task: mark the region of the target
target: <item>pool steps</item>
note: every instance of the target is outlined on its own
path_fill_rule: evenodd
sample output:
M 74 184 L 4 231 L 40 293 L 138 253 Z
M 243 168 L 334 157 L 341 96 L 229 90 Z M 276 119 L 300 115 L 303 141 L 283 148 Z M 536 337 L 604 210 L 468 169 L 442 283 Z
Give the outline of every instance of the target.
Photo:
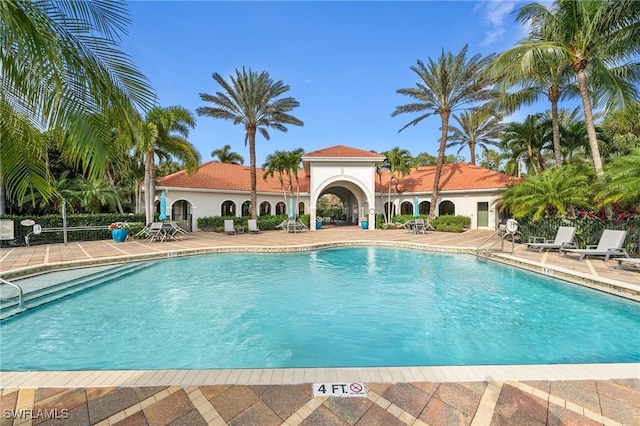
M 22 312 L 60 299 L 97 286 L 108 283 L 118 278 L 138 272 L 154 265 L 155 263 L 141 263 L 120 265 L 66 281 L 56 283 L 42 287 L 36 288 L 30 291 L 25 290 L 23 297 L 23 308 L 19 309 L 19 300 L 17 295 L 0 300 L 0 321 Z

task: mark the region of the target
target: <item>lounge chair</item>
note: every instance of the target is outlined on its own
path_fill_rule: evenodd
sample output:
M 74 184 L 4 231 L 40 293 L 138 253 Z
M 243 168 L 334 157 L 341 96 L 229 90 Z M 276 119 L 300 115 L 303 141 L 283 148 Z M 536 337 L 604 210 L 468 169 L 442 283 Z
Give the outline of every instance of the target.
M 579 256 L 578 260 L 580 261 L 589 256 L 598 256 L 603 257 L 606 262 L 610 257 L 619 256 L 628 258 L 629 256 L 625 249 L 622 247 L 628 231 L 609 230 L 607 229 L 603 231 L 597 246 L 588 246 L 584 249 L 576 249 L 560 248 L 559 250 L 561 254 L 565 255 L 568 253 L 578 254 Z
M 163 227 L 163 222 L 154 222 L 150 224 L 150 225 L 147 231 L 147 241 L 154 241 L 152 240 L 163 242 L 166 237 L 166 233 Z
M 415 219 L 413 227 L 413 232 L 416 234 L 420 233 L 425 234 L 426 232 L 425 222 L 424 219 Z
M 287 233 L 293 233 L 297 232 L 298 228 L 297 223 L 295 219 L 289 219 L 286 224 L 284 229 L 285 229 Z
M 542 252 L 546 250 L 551 250 L 565 248 L 569 248 L 578 249 L 574 242 L 574 239 L 576 228 L 567 226 L 560 226 L 558 229 L 554 240 L 547 240 L 542 237 L 533 237 L 527 245 L 527 250 L 537 250 L 538 252 Z
M 249 219 L 248 222 L 248 232 L 251 233 L 260 233 L 261 231 L 262 230 L 258 228 L 256 219 Z
M 617 259 L 617 264 L 616 268 L 621 269 L 626 266 L 635 266 L 636 270 L 640 270 L 640 258 L 621 258 Z
M 236 234 L 236 231 L 234 227 L 234 221 L 232 220 L 224 220 L 224 233 L 227 234 Z

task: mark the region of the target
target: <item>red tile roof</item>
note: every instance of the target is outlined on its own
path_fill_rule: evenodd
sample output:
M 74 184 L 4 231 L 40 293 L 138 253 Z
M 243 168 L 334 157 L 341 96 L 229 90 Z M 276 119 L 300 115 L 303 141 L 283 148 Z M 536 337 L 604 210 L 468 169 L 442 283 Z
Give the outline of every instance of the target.
M 456 163 L 452 164 L 444 164 L 440 178 L 440 191 L 485 189 L 502 188 L 517 181 L 517 178 L 488 169 L 466 163 Z M 433 187 L 436 166 L 426 166 L 413 169 L 410 174 L 402 178 L 398 188 L 401 192 L 419 192 L 432 191 Z M 389 174 L 385 172 L 382 176 L 382 188 L 388 191 Z M 380 181 L 376 175 L 376 191 L 380 192 Z
M 226 191 L 250 191 L 250 170 L 249 166 L 228 164 L 212 161 L 201 165 L 196 173 L 190 176 L 186 175 L 184 170 L 158 179 L 158 186 L 211 189 Z M 504 188 L 509 184 L 515 182 L 517 178 L 487 169 L 465 163 L 444 164 L 440 181 L 440 191 Z M 404 177 L 398 187 L 401 192 L 428 192 L 432 190 L 435 171 L 435 166 L 427 166 L 411 170 L 410 174 Z M 319 157 L 324 155 L 328 157 L 352 157 L 356 155 L 375 157 L 380 155 L 370 152 L 342 146 L 336 146 L 313 152 L 302 157 Z M 277 175 L 263 179 L 264 169 L 257 168 L 257 192 L 282 192 L 281 185 Z M 309 179 L 304 169 L 300 169 L 298 173 L 300 184 L 300 192 L 309 193 Z M 382 188 L 388 191 L 388 172 L 382 174 Z M 376 193 L 381 191 L 379 177 L 375 177 Z M 289 185 L 285 175 L 285 185 Z
M 195 174 L 188 176 L 185 171 L 180 171 L 158 179 L 158 185 L 162 186 L 175 187 L 210 189 L 244 191 L 250 191 L 251 186 L 250 181 L 250 170 L 249 166 L 229 164 L 212 161 L 201 165 Z M 256 168 L 257 192 L 282 192 L 281 186 L 277 173 L 272 177 L 263 178 L 264 169 Z M 309 192 L 309 180 L 304 170 L 301 169 L 298 173 L 300 184 L 300 192 Z M 285 184 L 288 190 L 288 179 L 285 175 Z M 296 183 L 294 179 L 294 192 L 296 189 Z
M 320 158 L 324 157 L 333 158 L 373 158 L 385 159 L 384 155 L 373 152 L 350 147 L 342 145 L 338 145 L 330 147 L 304 154 L 302 158 Z

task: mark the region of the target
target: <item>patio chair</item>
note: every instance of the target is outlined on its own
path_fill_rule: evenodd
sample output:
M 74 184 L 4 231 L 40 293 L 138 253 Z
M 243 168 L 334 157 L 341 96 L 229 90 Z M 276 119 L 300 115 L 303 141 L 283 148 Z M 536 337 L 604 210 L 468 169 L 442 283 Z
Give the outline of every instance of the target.
M 425 234 L 426 232 L 425 223 L 424 219 L 415 219 L 415 222 L 413 227 L 413 231 L 415 234 L 422 233 L 420 234 Z
M 435 231 L 436 230 L 434 226 L 431 225 L 428 219 L 424 219 L 424 222 L 425 230 L 431 230 Z
M 621 269 L 626 266 L 635 267 L 635 270 L 640 271 L 640 258 L 621 258 L 617 259 L 617 264 L 616 269 Z
M 163 222 L 154 222 L 149 225 L 147 232 L 147 241 L 158 241 L 163 242 L 166 237 L 166 233 L 163 227 Z
M 224 233 L 228 235 L 231 234 L 236 234 L 236 230 L 234 227 L 234 221 L 232 220 L 227 220 L 229 219 L 225 220 L 224 221 Z
M 282 230 L 287 231 L 287 225 L 289 221 L 287 218 L 286 220 L 285 220 L 276 226 L 274 227 L 277 229 L 284 229 Z
M 629 258 L 628 252 L 622 247 L 628 231 L 609 230 L 605 229 L 601 236 L 597 246 L 588 246 L 584 249 L 578 249 L 560 248 L 559 250 L 561 254 L 565 255 L 568 253 L 578 254 L 579 256 L 578 260 L 580 261 L 589 256 L 603 256 L 606 262 L 610 257 L 619 256 Z
M 574 242 L 574 239 L 576 228 L 567 226 L 560 226 L 558 229 L 554 240 L 547 240 L 542 237 L 532 237 L 530 241 L 527 245 L 527 250 L 537 250 L 538 252 L 542 252 L 546 250 L 551 250 L 555 249 L 559 250 L 562 248 L 569 248 L 578 249 Z
M 250 234 L 253 233 L 260 233 L 261 231 L 262 230 L 258 228 L 256 219 L 249 219 L 248 222 L 248 231 Z
M 293 233 L 297 232 L 298 228 L 298 227 L 297 223 L 295 219 L 289 219 L 286 224 L 284 229 L 285 229 L 287 233 Z

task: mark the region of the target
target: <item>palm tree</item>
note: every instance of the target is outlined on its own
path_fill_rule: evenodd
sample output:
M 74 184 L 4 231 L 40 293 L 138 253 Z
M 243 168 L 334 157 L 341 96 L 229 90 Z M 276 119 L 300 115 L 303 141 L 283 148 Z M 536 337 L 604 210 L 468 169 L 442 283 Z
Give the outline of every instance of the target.
M 640 51 L 640 39 L 637 28 L 640 24 L 640 2 L 633 0 L 604 0 L 590 1 L 556 0 L 550 9 L 536 2 L 522 7 L 518 11 L 517 20 L 530 23 L 529 39 L 514 49 L 521 52 L 532 68 L 535 67 L 534 58 L 546 58 L 559 59 L 568 64 L 576 76 L 583 107 L 592 159 L 597 177 L 602 179 L 604 172 L 594 122 L 592 99 L 599 101 L 607 100 L 607 110 L 622 106 L 637 97 L 637 89 L 634 85 L 640 78 L 638 71 L 638 63 L 628 63 L 628 59 Z
M 601 201 L 598 203 L 602 206 L 607 206 L 613 204 L 620 204 L 628 206 L 637 206 L 640 202 L 640 148 L 634 148 L 629 155 L 616 157 L 611 160 L 605 168 L 605 176 L 607 184 L 598 197 Z
M 538 219 L 545 217 L 566 216 L 571 213 L 574 207 L 580 207 L 587 208 L 591 207 L 592 194 L 588 176 L 569 165 L 550 169 L 540 175 L 530 176 L 523 181 L 507 188 L 501 195 L 501 206 L 507 209 L 517 218 L 527 216 L 533 212 L 533 218 Z
M 211 151 L 211 156 L 215 158 L 216 157 L 218 158 L 219 162 L 224 163 L 240 165 L 244 163 L 244 158 L 239 154 L 235 152 L 229 151 L 231 150 L 231 146 L 227 144 L 222 147 L 222 148 Z
M 110 120 L 107 116 L 132 117 L 136 106 L 145 109 L 151 107 L 154 97 L 153 91 L 145 77 L 134 67 L 128 56 L 118 50 L 118 44 L 125 32 L 125 26 L 129 21 L 125 1 L 97 1 L 79 0 L 71 3 L 52 0 L 35 1 L 0 1 L 0 62 L 2 66 L 0 73 L 0 160 L 0 187 L 4 188 L 8 197 L 20 200 L 31 190 L 39 191 L 47 200 L 53 193 L 46 167 L 46 145 L 41 136 L 43 132 L 55 133 L 66 156 L 86 170 L 90 177 L 101 177 L 106 163 L 105 148 L 111 141 Z M 4 208 L 4 197 L 1 198 L 0 213 Z
M 195 120 L 191 112 L 181 106 L 155 107 L 148 112 L 144 122 L 139 125 L 136 149 L 145 157 L 145 175 L 144 179 L 146 223 L 152 223 L 154 216 L 155 180 L 155 157 L 164 158 L 176 157 L 183 162 L 188 173 L 196 172 L 200 161 L 200 154 L 192 144 L 187 140 L 189 129 L 195 127 Z
M 267 177 L 273 177 L 277 173 L 285 201 L 287 198 L 286 194 L 286 190 L 284 182 L 284 176 L 286 173 L 286 167 L 285 152 L 277 150 L 272 154 L 268 154 L 265 159 L 265 161 L 262 165 L 263 173 L 263 178 L 265 181 Z
M 431 200 L 430 219 L 435 217 L 440 180 L 447 142 L 449 119 L 452 111 L 474 106 L 474 104 L 490 100 L 495 94 L 489 87 L 493 81 L 486 71 L 493 60 L 492 55 L 483 58 L 478 54 L 466 59 L 468 47 L 466 44 L 461 51 L 455 56 L 450 52 L 445 54 L 444 48 L 437 62 L 429 58 L 426 64 L 418 59 L 417 65 L 409 68 L 418 75 L 419 81 L 414 88 L 398 89 L 397 93 L 409 96 L 414 99 L 414 103 L 398 106 L 391 116 L 395 116 L 405 113 L 419 113 L 419 116 L 400 129 L 400 132 L 410 126 L 414 126 L 431 115 L 439 115 L 441 120 L 441 135 Z
M 500 96 L 491 105 L 495 108 L 499 108 L 503 114 L 511 114 L 522 105 L 531 105 L 545 96 L 550 101 L 553 139 L 553 149 L 555 162 L 558 167 L 562 165 L 562 158 L 560 146 L 560 128 L 558 110 L 560 101 L 574 97 L 578 95 L 578 90 L 571 80 L 572 74 L 568 64 L 558 58 L 536 57 L 530 58 L 521 50 L 517 48 L 502 53 L 496 59 L 490 71 L 499 79 Z M 506 92 L 514 86 L 519 89 L 511 93 Z
M 544 163 L 542 155 L 542 151 L 546 141 L 548 140 L 548 129 L 542 125 L 542 116 L 539 114 L 527 116 L 523 123 L 513 122 L 505 124 L 501 145 L 503 150 L 511 161 L 519 165 L 522 161 L 526 164 L 528 173 L 531 171 L 537 175 L 544 171 Z M 521 177 L 520 167 L 517 167 L 517 172 L 516 176 Z M 509 169 L 509 165 L 505 168 Z
M 487 145 L 497 146 L 499 144 L 498 140 L 502 133 L 503 127 L 501 123 L 502 117 L 486 109 L 473 109 L 464 112 L 459 115 L 454 115 L 459 127 L 453 126 L 449 127 L 452 133 L 449 137 L 450 143 L 447 144 L 447 148 L 453 147 L 460 144 L 458 155 L 464 147 L 468 147 L 470 151 L 470 161 L 472 165 L 476 165 L 476 146 L 480 146 L 484 150 L 488 149 Z
M 409 173 L 412 167 L 412 157 L 409 151 L 398 147 L 395 147 L 390 150 L 383 153 L 386 157 L 385 161 L 388 168 L 389 174 L 388 197 L 388 211 L 387 209 L 388 222 L 391 222 L 391 218 L 393 210 L 391 207 L 391 187 L 395 179 L 395 184 L 396 190 L 402 179 L 405 176 Z
M 203 101 L 213 103 L 212 107 L 207 106 L 196 109 L 198 115 L 231 121 L 235 124 L 243 124 L 245 131 L 245 144 L 249 144 L 251 183 L 251 218 L 257 218 L 256 167 L 255 148 L 256 134 L 258 130 L 266 140 L 271 140 L 267 129 L 271 128 L 284 132 L 288 131 L 286 124 L 302 126 L 304 122 L 287 113 L 299 106 L 299 102 L 291 97 L 280 97 L 289 90 L 289 86 L 280 81 L 274 82 L 266 71 L 259 73 L 244 69 L 236 71 L 235 77 L 230 75 L 230 82 L 225 81 L 220 74 L 214 73 L 213 78 L 222 88 L 223 92 L 218 92 L 214 95 L 202 93 L 199 95 Z

